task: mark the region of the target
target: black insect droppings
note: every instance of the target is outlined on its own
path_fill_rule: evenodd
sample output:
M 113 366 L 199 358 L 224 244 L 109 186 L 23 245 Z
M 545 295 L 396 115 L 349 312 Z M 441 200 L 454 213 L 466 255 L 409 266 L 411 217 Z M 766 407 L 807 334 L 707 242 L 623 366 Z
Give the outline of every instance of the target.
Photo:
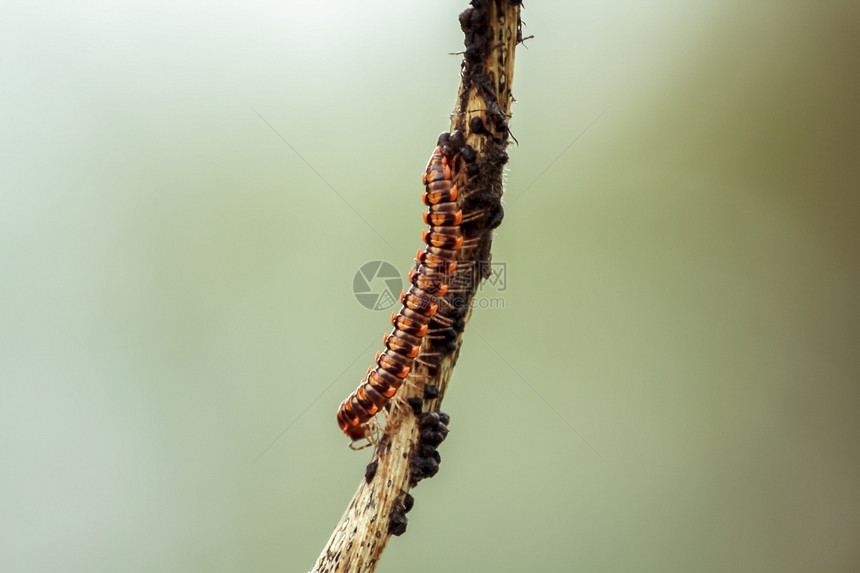
M 457 350 L 458 346 L 457 341 L 457 336 L 452 336 L 442 347 L 446 353 L 450 354 Z
M 466 163 L 470 163 L 474 162 L 477 156 L 476 151 L 472 147 L 468 145 L 464 145 L 460 152 L 463 159 Z
M 419 442 L 410 461 L 410 477 L 413 484 L 417 484 L 421 480 L 432 477 L 438 473 L 441 457 L 437 449 L 438 445 L 444 440 L 448 433 L 447 422 L 451 420 L 448 415 L 440 412 L 429 412 L 422 414 L 419 418 Z
M 377 469 L 379 463 L 375 460 L 371 462 L 366 466 L 365 477 L 365 482 L 370 483 L 375 476 Z
M 490 214 L 487 220 L 486 224 L 488 229 L 494 229 L 498 227 L 501 223 L 504 217 L 504 208 L 500 203 Z
M 422 398 L 418 397 L 411 397 L 406 400 L 413 412 L 417 415 L 421 414 L 422 405 L 423 407 L 423 402 Z
M 445 438 L 447 433 L 447 429 L 444 433 L 442 432 L 427 429 L 421 432 L 420 437 L 425 444 L 429 444 L 435 446 L 440 445 Z
M 389 522 L 389 531 L 392 535 L 397 536 L 403 535 L 406 531 L 408 520 L 404 514 L 400 513 L 393 513 Z
M 439 470 L 439 464 L 434 458 L 418 458 L 413 461 L 411 468 L 411 477 L 414 482 L 417 482 L 424 479 L 431 478 L 437 474 Z
M 464 136 L 462 132 L 458 130 L 455 130 L 449 134 L 448 145 L 452 152 L 456 153 L 461 151 L 465 144 L 465 140 Z
M 389 521 L 389 530 L 392 535 L 399 536 L 405 533 L 408 522 L 406 515 L 413 507 L 414 503 L 414 498 L 409 493 L 405 493 L 403 497 L 395 501 L 392 508 L 392 512 Z
M 483 135 L 488 133 L 488 132 L 482 118 L 476 116 L 471 119 L 469 124 L 470 130 L 474 133 Z
M 421 458 L 434 459 L 437 463 L 441 463 L 441 456 L 435 446 L 427 443 L 422 443 L 416 450 L 417 456 Z

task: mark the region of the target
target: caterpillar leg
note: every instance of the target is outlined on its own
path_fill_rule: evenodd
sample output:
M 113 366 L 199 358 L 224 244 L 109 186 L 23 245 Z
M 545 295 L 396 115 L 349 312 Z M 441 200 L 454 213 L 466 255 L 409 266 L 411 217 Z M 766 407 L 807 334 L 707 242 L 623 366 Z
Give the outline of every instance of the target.
M 431 340 L 447 340 L 451 338 L 450 331 L 452 330 L 448 329 L 439 329 L 439 334 L 432 335 L 428 335 L 427 338 Z M 449 334 L 442 334 L 447 333 Z
M 438 365 L 432 362 L 429 362 L 423 358 L 424 356 L 431 357 L 440 357 L 439 353 L 428 353 L 420 356 L 414 361 L 428 368 L 436 368 Z
M 453 324 L 453 320 L 447 317 L 437 313 L 431 321 L 438 323 L 445 326 L 445 327 L 449 327 Z M 428 329 L 428 334 L 440 329 Z M 444 302 L 450 306 L 450 303 L 445 299 L 440 299 L 446 301 Z
M 350 442 L 349 448 L 356 452 L 372 446 L 374 447 L 378 447 L 381 438 L 382 430 L 375 416 L 364 424 L 365 433 L 364 438 Z
M 348 445 L 349 448 L 354 451 L 360 451 L 367 448 L 375 445 L 369 438 L 365 438 L 360 440 L 351 442 Z
M 462 216 L 461 223 L 467 223 L 483 218 L 486 214 L 486 209 L 478 209 Z

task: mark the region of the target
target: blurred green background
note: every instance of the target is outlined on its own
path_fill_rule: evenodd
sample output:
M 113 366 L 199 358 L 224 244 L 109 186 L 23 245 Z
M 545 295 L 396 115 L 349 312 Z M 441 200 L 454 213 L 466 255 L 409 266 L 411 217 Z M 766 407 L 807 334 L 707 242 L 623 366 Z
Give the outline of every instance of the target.
M 352 297 L 352 276 L 365 261 L 387 259 L 405 272 L 420 241 L 420 172 L 453 107 L 459 68 L 461 2 L 440 2 L 6 3 L 0 26 L 0 567 L 7 572 L 191 571 L 304 571 L 311 567 L 359 481 L 370 454 L 350 452 L 333 419 L 336 407 L 362 376 L 387 329 L 387 312 L 366 311 Z M 514 116 L 504 223 L 496 233 L 493 258 L 508 265 L 504 308 L 475 311 L 444 408 L 453 416 L 440 474 L 418 486 L 406 536 L 391 540 L 378 571 L 860 571 L 860 422 L 860 304 L 860 143 L 860 8 L 856 2 L 732 1 L 526 3 L 524 33 L 536 35 L 517 55 Z

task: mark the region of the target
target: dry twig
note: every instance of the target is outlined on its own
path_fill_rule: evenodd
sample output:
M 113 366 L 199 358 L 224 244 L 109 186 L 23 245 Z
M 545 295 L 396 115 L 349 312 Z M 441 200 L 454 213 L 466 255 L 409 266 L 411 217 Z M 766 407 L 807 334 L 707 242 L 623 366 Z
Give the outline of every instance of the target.
M 448 418 L 439 409 L 459 353 L 464 328 L 471 315 L 471 303 L 480 281 L 490 275 L 492 231 L 502 220 L 502 175 L 507 155 L 515 48 L 522 40 L 520 21 L 520 3 L 512 0 L 472 0 L 472 6 L 460 15 L 460 23 L 465 35 L 461 80 L 450 133 L 440 136 L 440 143 L 460 153 L 461 167 L 455 174 L 454 182 L 460 191 L 460 204 L 467 221 L 461 227 L 465 239 L 476 239 L 459 251 L 458 266 L 440 313 L 451 320 L 451 327 L 424 339 L 419 360 L 389 408 L 386 432 L 376 450 L 363 480 L 311 572 L 373 572 L 390 536 L 403 534 L 406 527 L 406 514 L 412 507 L 410 488 L 438 471 L 439 456 L 436 448 L 446 435 Z

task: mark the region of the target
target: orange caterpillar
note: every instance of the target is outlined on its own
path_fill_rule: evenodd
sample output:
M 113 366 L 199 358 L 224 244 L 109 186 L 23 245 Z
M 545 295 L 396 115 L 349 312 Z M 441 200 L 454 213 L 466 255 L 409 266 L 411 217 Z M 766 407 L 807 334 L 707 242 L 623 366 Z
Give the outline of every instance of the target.
M 457 187 L 453 184 L 449 159 L 440 147 L 436 147 L 422 176 L 422 182 L 425 186 L 423 200 L 428 209 L 422 216 L 429 229 L 423 232 L 422 237 L 427 246 L 416 255 L 417 269 L 413 269 L 408 276 L 412 286 L 400 296 L 402 306 L 399 312 L 392 314 L 391 321 L 394 329 L 382 339 L 386 349 L 377 353 L 375 362 L 355 391 L 342 402 L 337 413 L 338 424 L 343 432 L 354 441 L 370 437 L 375 415 L 390 401 L 412 369 L 432 317 L 437 313 L 439 299 L 448 291 L 448 275 L 456 269 L 456 255 L 463 242 L 460 225 L 464 217 L 456 202 L 458 194 Z

